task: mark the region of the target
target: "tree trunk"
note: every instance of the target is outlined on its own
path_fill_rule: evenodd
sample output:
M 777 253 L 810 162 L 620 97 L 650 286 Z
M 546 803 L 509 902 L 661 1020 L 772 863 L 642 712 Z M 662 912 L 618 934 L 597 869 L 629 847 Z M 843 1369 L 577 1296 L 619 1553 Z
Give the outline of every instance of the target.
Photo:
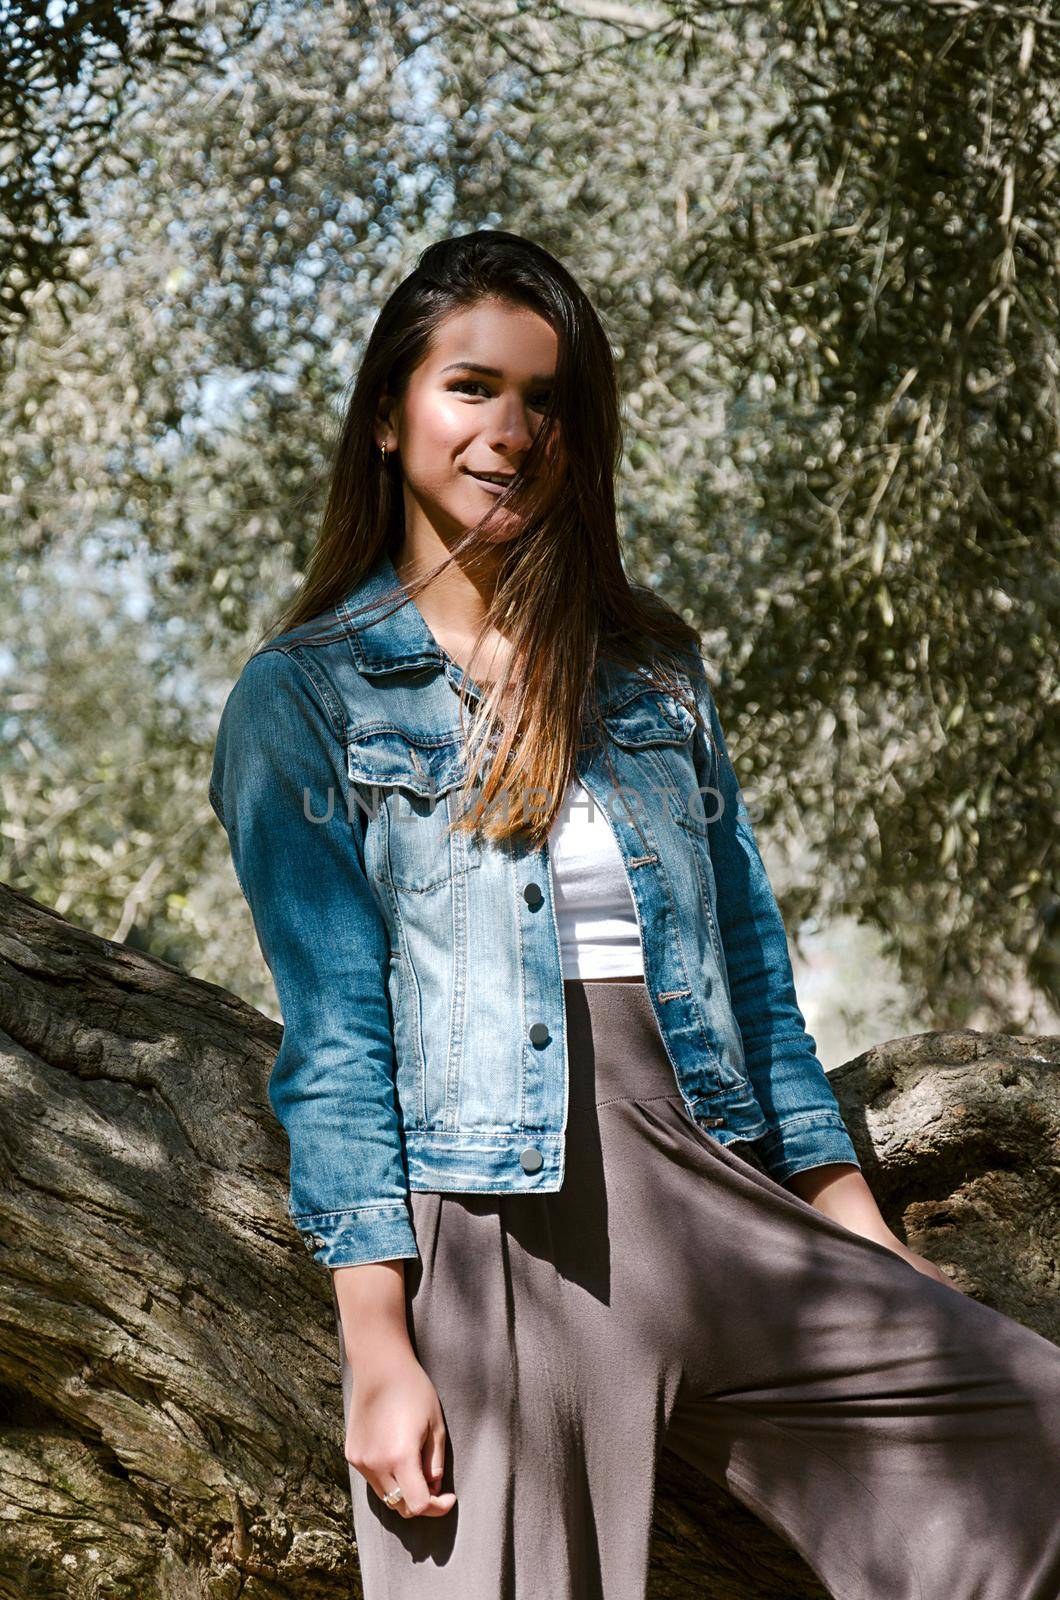
M 26 1600 L 105 1596 L 144 1600 L 330 1600 L 360 1594 L 343 1441 L 338 1352 L 327 1273 L 307 1255 L 286 1214 L 287 1147 L 264 1092 L 281 1029 L 237 998 L 164 962 L 85 932 L 29 898 L 0 886 L 0 1050 L 2 1084 L 4 1305 L 0 1317 L 1 1474 L 0 1595 Z M 890 1041 L 843 1067 L 832 1078 L 868 1178 L 891 1225 L 978 1297 L 1055 1341 L 1058 1337 L 1056 1168 L 1060 1039 L 993 1036 L 961 1030 Z M 712 1600 L 821 1596 L 825 1592 L 794 1551 L 732 1498 L 667 1454 L 659 1483 L 651 1594 L 698 1597 L 709 1569 Z

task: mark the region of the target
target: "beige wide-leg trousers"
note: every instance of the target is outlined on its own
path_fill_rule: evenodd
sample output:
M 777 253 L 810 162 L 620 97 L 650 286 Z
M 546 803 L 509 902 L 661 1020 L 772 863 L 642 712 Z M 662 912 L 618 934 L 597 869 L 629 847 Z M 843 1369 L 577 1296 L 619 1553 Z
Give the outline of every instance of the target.
M 686 1114 L 644 984 L 566 981 L 571 1076 L 566 1177 L 559 1194 L 521 1195 L 412 1194 L 420 1261 L 405 1263 L 408 1324 L 418 1356 L 438 1391 L 449 1435 L 442 1490 L 455 1489 L 458 1503 L 446 1517 L 403 1519 L 351 1467 L 352 1511 L 366 1600 L 644 1600 L 658 1453 L 665 1443 L 785 1536 L 838 1600 L 1057 1600 L 1060 1595 L 1060 1348 L 1017 1322 L 923 1275 L 883 1246 L 849 1232 L 700 1129 Z M 338 1329 L 346 1414 L 353 1382 Z

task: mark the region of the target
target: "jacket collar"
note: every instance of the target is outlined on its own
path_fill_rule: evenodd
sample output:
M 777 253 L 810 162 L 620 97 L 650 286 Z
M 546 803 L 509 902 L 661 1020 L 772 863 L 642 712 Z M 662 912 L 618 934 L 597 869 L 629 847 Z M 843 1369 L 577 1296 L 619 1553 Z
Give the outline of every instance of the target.
M 369 572 L 337 608 L 339 617 L 348 626 L 352 650 L 359 669 L 368 675 L 383 674 L 432 666 L 444 671 L 452 687 L 459 692 L 463 687 L 476 700 L 481 698 L 483 691 L 441 647 L 399 577 L 390 557 L 384 548 Z M 371 602 L 373 611 L 360 611 Z M 378 618 L 373 614 L 376 606 L 381 609 Z M 404 598 L 392 599 L 395 592 Z
M 371 676 L 432 666 L 445 671 L 453 688 L 459 691 L 463 685 L 474 698 L 481 698 L 482 690 L 440 646 L 398 576 L 390 556 L 383 550 L 370 570 L 337 607 L 338 616 L 346 628 L 358 669 Z M 642 669 L 631 668 L 604 660 L 597 667 L 597 681 L 601 710 L 606 712 L 651 687 L 651 677 Z M 396 593 L 407 598 L 389 601 L 390 609 L 382 609 L 387 596 Z M 372 611 L 360 611 L 370 603 L 381 608 L 377 618 Z
M 384 549 L 368 573 L 337 607 L 338 615 L 348 625 L 353 652 L 360 670 L 369 674 L 406 670 L 423 665 L 445 666 L 449 658 L 435 639 L 414 601 L 410 600 L 390 558 Z M 372 611 L 361 611 L 364 606 L 380 607 L 396 592 L 398 599 L 390 602 L 391 609 L 381 610 L 377 619 Z

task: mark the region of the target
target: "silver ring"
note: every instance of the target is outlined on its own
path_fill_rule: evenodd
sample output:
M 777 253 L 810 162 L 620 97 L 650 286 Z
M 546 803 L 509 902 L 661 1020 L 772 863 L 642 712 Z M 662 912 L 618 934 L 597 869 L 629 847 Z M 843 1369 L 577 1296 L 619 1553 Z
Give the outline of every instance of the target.
M 392 1507 L 399 1501 L 404 1498 L 403 1491 L 400 1487 L 396 1487 L 383 1497 L 384 1502 L 387 1506 Z

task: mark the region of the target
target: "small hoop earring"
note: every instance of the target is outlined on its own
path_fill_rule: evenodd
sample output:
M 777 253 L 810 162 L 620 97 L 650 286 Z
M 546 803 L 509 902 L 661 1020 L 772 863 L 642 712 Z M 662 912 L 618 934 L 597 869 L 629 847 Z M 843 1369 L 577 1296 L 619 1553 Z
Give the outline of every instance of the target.
M 384 442 L 380 447 L 383 467 L 385 467 L 388 457 L 387 449 Z

